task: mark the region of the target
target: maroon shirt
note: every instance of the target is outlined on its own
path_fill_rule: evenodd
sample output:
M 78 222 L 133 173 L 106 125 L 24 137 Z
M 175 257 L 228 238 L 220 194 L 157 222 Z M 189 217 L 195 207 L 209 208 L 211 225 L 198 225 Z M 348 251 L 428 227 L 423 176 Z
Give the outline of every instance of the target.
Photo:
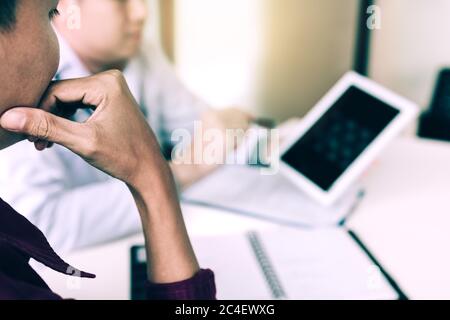
M 54 293 L 29 264 L 30 257 L 52 269 L 69 276 L 78 275 L 84 278 L 96 278 L 93 274 L 77 270 L 65 262 L 55 253 L 42 233 L 24 217 L 13 210 L 10 206 L 0 199 L 0 299 L 54 299 L 58 300 L 62 298 Z M 201 270 L 191 279 L 176 283 L 168 284 L 147 284 L 147 294 L 149 299 L 166 300 L 210 300 L 215 299 L 216 293 L 214 275 L 211 270 Z

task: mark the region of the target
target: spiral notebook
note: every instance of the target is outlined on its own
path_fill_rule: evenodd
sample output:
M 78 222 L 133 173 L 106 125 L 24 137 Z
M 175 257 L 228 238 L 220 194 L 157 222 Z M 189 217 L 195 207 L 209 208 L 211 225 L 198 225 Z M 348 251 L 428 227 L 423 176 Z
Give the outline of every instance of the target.
M 364 246 L 355 234 L 342 228 L 330 228 L 306 230 L 282 227 L 275 230 L 225 236 L 192 238 L 192 242 L 201 266 L 210 268 L 215 271 L 218 299 L 228 300 L 268 300 L 275 299 L 316 300 L 361 299 L 374 300 L 378 299 L 387 300 L 406 299 L 405 295 L 395 282 Z M 144 250 L 141 254 L 141 261 L 145 261 Z M 135 254 L 139 253 L 135 247 Z

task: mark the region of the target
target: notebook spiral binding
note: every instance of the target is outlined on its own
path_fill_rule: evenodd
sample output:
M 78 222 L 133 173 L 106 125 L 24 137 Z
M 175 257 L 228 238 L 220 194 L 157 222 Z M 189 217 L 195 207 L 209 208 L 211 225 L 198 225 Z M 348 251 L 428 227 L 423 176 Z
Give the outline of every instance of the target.
M 262 270 L 274 298 L 282 300 L 287 298 L 286 294 L 271 262 L 264 249 L 258 233 L 254 232 L 249 232 L 247 236 L 257 260 Z

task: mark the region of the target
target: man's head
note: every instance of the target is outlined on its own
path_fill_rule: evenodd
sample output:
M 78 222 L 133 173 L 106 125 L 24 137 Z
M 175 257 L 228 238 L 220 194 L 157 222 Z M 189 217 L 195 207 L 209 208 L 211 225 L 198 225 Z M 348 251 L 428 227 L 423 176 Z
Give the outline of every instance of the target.
M 10 108 L 17 106 L 36 106 L 48 86 L 56 71 L 59 59 L 59 50 L 57 40 L 51 24 L 52 17 L 56 12 L 57 0 L 0 0 L 0 115 Z M 0 149 L 17 142 L 19 138 L 0 129 Z
M 65 39 L 91 71 L 96 72 L 132 58 L 138 51 L 140 47 L 145 24 L 148 16 L 147 0 L 61 0 L 58 8 L 61 14 L 54 23 L 58 31 Z

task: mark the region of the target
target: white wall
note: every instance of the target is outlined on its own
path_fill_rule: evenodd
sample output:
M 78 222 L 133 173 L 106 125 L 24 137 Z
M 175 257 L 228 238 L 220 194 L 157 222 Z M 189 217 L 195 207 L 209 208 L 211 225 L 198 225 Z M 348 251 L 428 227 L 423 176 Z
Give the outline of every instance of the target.
M 282 120 L 291 116 L 303 116 L 343 74 L 353 67 L 359 0 L 269 0 L 266 11 L 266 23 L 265 27 L 267 40 L 266 50 L 265 69 L 260 95 L 262 112 L 268 115 Z
M 192 89 L 214 106 L 241 105 L 247 106 L 258 113 L 280 119 L 284 119 L 292 115 L 301 116 L 318 100 L 345 71 L 352 68 L 358 0 L 177 0 L 176 5 L 177 36 L 176 47 L 176 60 L 180 75 Z
M 255 79 L 261 53 L 263 33 L 262 10 L 264 6 L 264 0 L 176 0 L 176 48 L 175 58 L 179 74 L 189 87 L 213 106 L 218 107 L 234 105 L 243 105 L 250 106 L 254 105 L 254 93 Z
M 450 66 L 450 0 L 378 0 L 377 4 L 382 8 L 382 23 L 381 30 L 374 31 L 372 44 L 371 75 L 374 79 L 404 95 L 424 107 L 428 107 L 438 71 L 442 66 Z
M 213 105 L 220 106 L 235 104 L 250 106 L 260 113 L 282 119 L 295 115 L 303 115 L 344 72 L 352 67 L 353 59 L 356 19 L 359 0 L 176 0 L 177 35 L 176 58 L 180 75 L 192 89 Z M 382 15 L 381 29 L 373 32 L 370 74 L 374 79 L 413 100 L 422 106 L 427 107 L 438 70 L 444 66 L 450 65 L 450 0 L 378 0 Z
M 160 17 L 159 0 L 147 0 L 149 7 L 149 18 L 146 29 L 146 33 L 145 36 L 147 40 L 152 41 L 160 42 Z

